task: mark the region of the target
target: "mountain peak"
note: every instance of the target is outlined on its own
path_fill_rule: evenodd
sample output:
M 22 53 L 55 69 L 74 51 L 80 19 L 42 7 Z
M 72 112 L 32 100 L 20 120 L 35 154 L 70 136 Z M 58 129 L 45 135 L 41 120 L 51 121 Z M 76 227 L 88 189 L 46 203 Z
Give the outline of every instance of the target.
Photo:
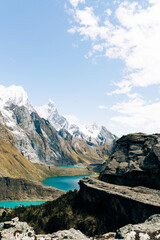
M 47 105 L 55 106 L 55 104 L 52 99 L 48 99 Z
M 9 101 L 10 100 L 11 100 L 18 105 L 21 101 L 22 99 L 24 103 L 25 102 L 26 102 L 28 98 L 27 94 L 24 90 L 22 86 L 18 86 L 12 85 L 10 87 L 6 87 L 2 85 L 0 85 L 0 91 L 1 101 L 2 99 L 5 103 Z
M 10 106 L 12 104 L 19 106 L 25 106 L 32 112 L 34 110 L 30 103 L 28 99 L 28 95 L 27 94 L 23 88 L 22 86 L 10 85 L 12 86 L 6 87 L 0 84 L 0 103 L 1 107 L 6 106 L 4 105 Z
M 51 115 L 57 113 L 57 109 L 54 102 L 50 99 L 49 99 L 47 103 L 39 107 L 35 107 L 35 108 L 37 112 L 40 116 L 41 117 L 49 120 Z

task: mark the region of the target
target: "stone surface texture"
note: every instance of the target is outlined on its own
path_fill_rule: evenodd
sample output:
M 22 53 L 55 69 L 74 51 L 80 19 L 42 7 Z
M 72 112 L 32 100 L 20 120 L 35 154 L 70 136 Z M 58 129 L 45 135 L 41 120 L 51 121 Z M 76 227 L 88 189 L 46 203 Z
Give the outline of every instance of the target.
M 134 225 L 130 224 L 123 227 L 119 229 L 115 232 L 106 233 L 106 234 L 100 236 L 90 237 L 90 238 L 86 236 L 78 230 L 76 230 L 72 228 L 68 230 L 64 230 L 60 231 L 50 234 L 42 235 L 44 234 L 35 234 L 33 228 L 29 226 L 26 222 L 20 222 L 18 218 L 17 217 L 11 220 L 11 221 L 0 223 L 0 239 L 3 240 L 61 240 L 65 239 L 72 240 L 108 240 L 106 239 L 113 240 L 119 239 L 132 240 L 159 240 L 160 238 L 160 215 L 156 214 L 158 215 L 154 215 L 149 218 L 143 223 L 138 224 Z
M 46 235 L 39 235 L 35 234 L 35 233 L 32 227 L 31 227 L 25 222 L 20 222 L 18 218 L 15 218 L 10 221 L 2 223 L 0 223 L 0 232 L 1 236 L 0 239 L 5 240 L 54 240 L 61 240 L 65 239 L 76 240 L 89 240 L 89 238 L 87 237 L 78 230 L 76 230 L 72 228 L 69 230 L 59 231 L 55 233 Z
M 120 138 L 117 142 L 115 148 L 108 161 L 104 165 L 99 177 L 100 180 L 115 184 L 121 185 L 136 186 L 143 186 L 158 189 L 160 189 L 160 134 L 156 134 L 148 135 L 141 133 L 137 133 L 135 134 L 129 134 Z
M 143 240 L 155 239 L 160 239 L 160 215 L 158 214 L 157 214 L 150 217 L 143 223 L 138 224 L 134 225 L 130 224 L 121 228 L 117 230 L 115 238 L 120 239 L 124 239 L 129 240 L 133 239 L 134 240 L 138 239 Z
M 107 231 L 114 231 L 119 228 L 129 223 L 133 224 L 145 221 L 148 217 L 152 215 L 160 212 L 160 191 L 147 188 L 143 187 L 136 187 L 120 186 L 108 183 L 92 178 L 86 177 L 79 181 L 80 187 L 80 195 L 84 204 L 89 204 L 92 208 L 99 209 L 100 214 L 104 214 L 105 225 L 108 226 Z

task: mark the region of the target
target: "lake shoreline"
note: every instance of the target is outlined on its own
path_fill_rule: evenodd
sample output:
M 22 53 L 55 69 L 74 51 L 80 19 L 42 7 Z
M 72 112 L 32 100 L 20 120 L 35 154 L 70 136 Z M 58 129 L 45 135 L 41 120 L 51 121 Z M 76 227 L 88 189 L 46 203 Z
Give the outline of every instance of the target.
M 65 176 L 69 176 L 86 175 L 90 175 L 95 174 L 94 170 L 88 167 L 91 167 L 89 166 L 80 166 L 76 165 L 70 166 L 59 166 L 47 165 L 36 163 L 34 164 L 38 166 L 37 167 L 45 173 L 45 178 L 42 179 L 42 181 L 46 179 L 47 178 L 52 177 Z
M 42 181 L 42 185 L 44 185 L 44 187 L 52 188 L 58 191 L 61 191 L 63 195 L 64 194 L 68 191 L 76 189 L 77 190 L 79 189 L 79 185 L 78 184 L 79 180 L 87 176 L 93 176 L 93 174 L 88 174 L 86 175 L 61 176 L 55 176 L 47 178 L 46 179 Z M 51 201 L 55 199 L 48 199 L 44 197 L 44 198 L 34 197 L 31 199 L 25 198 L 27 197 L 21 198 L 23 197 L 12 199 L 13 200 L 8 199 L 1 201 L 0 202 L 0 207 L 2 207 L 3 209 L 4 206 L 8 208 L 14 208 L 13 206 L 15 202 L 15 207 L 21 206 L 19 205 L 27 202 L 27 205 L 25 204 L 27 206 L 32 205 L 39 205 L 39 201 L 41 204 L 47 201 Z M 28 204 L 28 203 L 32 203 L 33 204 Z M 54 183 L 50 183 L 50 181 L 52 182 Z M 57 182 L 54 181 L 56 180 Z M 49 180 L 49 184 L 48 182 Z M 8 204 L 10 205 L 7 205 Z

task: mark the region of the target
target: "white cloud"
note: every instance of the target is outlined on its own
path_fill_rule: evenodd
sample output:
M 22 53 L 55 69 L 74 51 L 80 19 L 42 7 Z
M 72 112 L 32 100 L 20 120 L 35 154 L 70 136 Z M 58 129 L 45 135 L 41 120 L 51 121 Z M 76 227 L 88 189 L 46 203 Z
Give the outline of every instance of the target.
M 112 13 L 111 9 L 108 9 L 104 12 L 106 12 L 109 17 Z
M 70 0 L 71 5 L 76 8 L 77 7 L 79 3 L 85 3 L 85 0 Z
M 118 114 L 117 116 L 111 118 L 112 121 L 118 124 L 121 129 L 128 129 L 133 132 L 136 131 L 150 133 L 155 132 L 160 129 L 160 110 L 159 112 L 160 106 L 160 102 L 156 102 L 148 104 L 143 100 L 141 98 L 137 97 L 138 98 L 132 99 L 130 100 L 125 102 L 119 103 L 112 107 L 112 110 L 114 110 L 119 113 Z
M 78 9 L 76 10 L 75 19 L 78 23 L 79 21 L 79 24 L 87 27 L 94 26 L 98 25 L 99 17 L 96 17 L 93 12 L 93 8 L 92 7 L 88 8 L 90 7 L 85 7 L 84 10 L 80 10 Z
M 160 130 L 160 102 L 152 101 L 149 102 L 150 96 L 147 96 L 147 102 L 143 97 L 143 92 L 140 96 L 136 91 L 145 88 L 157 85 L 157 93 L 160 85 L 160 19 L 159 15 L 160 9 L 160 0 L 145 0 L 145 7 L 136 1 L 130 2 L 132 1 L 114 1 L 118 6 L 114 12 L 110 12 L 107 7 L 101 15 L 96 14 L 98 11 L 91 6 L 86 7 L 86 4 L 80 11 L 78 7 L 74 9 L 74 23 L 71 28 L 70 32 L 79 34 L 83 40 L 89 40 L 91 43 L 91 48 L 86 57 L 91 57 L 104 56 L 108 58 L 122 60 L 125 64 L 125 71 L 121 80 L 115 84 L 116 89 L 107 95 L 123 94 L 128 97 L 125 101 L 115 104 L 112 108 L 115 112 L 115 116 L 111 118 L 112 122 L 116 123 L 119 128 L 128 129 L 128 131 L 136 131 L 155 132 Z M 109 17 L 112 13 L 112 18 Z
M 125 80 L 130 82 L 131 87 L 139 86 L 142 87 L 160 83 L 160 70 L 159 66 L 160 60 L 160 54 L 156 54 L 160 49 L 160 20 L 159 16 L 160 8 L 160 1 L 150 1 L 151 5 L 144 9 L 136 2 L 131 3 L 127 1 L 121 3 L 115 12 L 115 16 L 119 23 L 116 25 L 112 24 L 108 19 L 103 22 L 103 24 L 99 24 L 100 20 L 100 16 L 96 16 L 92 7 L 86 7 L 82 10 L 76 9 L 74 16 L 76 24 L 69 30 L 73 33 L 78 32 L 85 39 L 89 39 L 93 41 L 92 48 L 92 55 L 90 51 L 90 56 L 99 52 L 100 50 L 105 52 L 105 56 L 112 58 L 121 58 L 125 63 L 129 73 L 125 75 Z M 107 8 L 104 12 L 109 12 Z
M 122 80 L 120 83 L 114 84 L 119 88 L 115 90 L 110 93 L 107 93 L 107 95 L 120 94 L 129 94 L 129 93 L 131 90 L 131 83 L 127 80 L 123 79 L 125 80 Z
M 108 108 L 104 105 L 100 105 L 96 107 L 99 109 L 106 109 Z

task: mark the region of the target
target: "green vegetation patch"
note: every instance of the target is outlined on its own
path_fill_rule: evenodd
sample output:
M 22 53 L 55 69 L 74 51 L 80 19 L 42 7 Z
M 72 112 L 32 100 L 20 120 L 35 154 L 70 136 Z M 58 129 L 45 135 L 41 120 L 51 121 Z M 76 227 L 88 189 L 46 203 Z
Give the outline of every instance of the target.
M 76 191 L 70 191 L 66 193 L 66 194 L 55 200 L 50 202 L 47 202 L 39 206 L 30 206 L 25 208 L 23 207 L 14 209 L 6 218 L 0 218 L 0 222 L 13 219 L 12 218 L 18 215 L 20 221 L 24 221 L 29 223 L 34 229 L 38 233 L 52 233 L 61 230 L 73 228 L 81 230 L 85 234 L 89 236 L 98 235 L 107 232 L 105 220 L 105 214 L 102 208 L 95 209 L 91 204 L 87 204 L 82 201 L 81 197 L 79 192 L 75 190 Z

